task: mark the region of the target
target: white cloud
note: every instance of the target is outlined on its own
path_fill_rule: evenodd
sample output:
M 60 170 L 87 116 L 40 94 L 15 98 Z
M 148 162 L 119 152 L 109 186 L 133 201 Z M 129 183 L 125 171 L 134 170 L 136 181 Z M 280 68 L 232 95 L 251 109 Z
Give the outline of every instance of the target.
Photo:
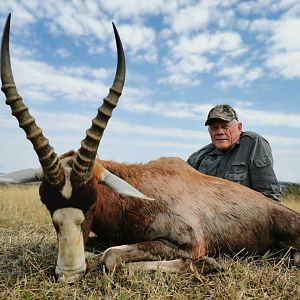
M 270 40 L 274 50 L 282 50 L 291 51 L 300 50 L 300 36 L 299 32 L 300 24 L 300 19 L 287 19 L 289 20 L 285 20 L 277 22 L 276 26 L 273 30 L 273 34 Z
M 141 114 L 152 114 L 177 119 L 200 120 L 205 120 L 208 112 L 214 105 L 210 103 L 205 103 L 199 104 L 184 102 L 161 102 L 155 103 L 143 102 L 139 101 L 126 101 L 123 104 L 124 109 Z M 237 109 L 239 117 L 244 123 L 257 125 L 272 126 L 283 126 L 293 128 L 300 128 L 300 115 L 295 113 L 289 113 L 285 111 L 281 112 L 250 109 L 246 107 L 252 104 L 248 101 L 243 101 L 241 105 L 237 105 Z M 228 101 L 220 101 L 224 103 Z
M 284 12 L 284 17 L 294 17 L 299 16 L 300 10 L 300 5 L 298 0 L 277 0 L 272 4 L 271 9 L 272 12 Z
M 269 126 L 282 126 L 292 128 L 300 128 L 300 115 L 295 113 L 282 112 L 272 111 L 265 111 L 249 109 L 242 108 L 238 108 L 239 115 L 241 120 L 247 124 L 251 124 Z
M 80 36 L 84 35 L 85 31 L 87 30 L 85 26 L 83 26 L 83 24 L 82 20 L 80 16 L 78 16 L 77 12 L 74 7 L 70 6 L 64 6 L 64 10 L 63 15 L 58 6 L 58 10 L 59 16 L 55 22 L 51 22 L 51 26 L 52 30 L 63 30 L 67 33 L 71 35 Z
M 245 15 L 255 14 L 259 14 L 260 15 L 265 14 L 267 8 L 268 9 L 269 8 L 272 2 L 272 0 L 259 0 L 255 1 L 244 1 L 239 3 L 237 7 L 238 11 Z
M 53 100 L 63 97 L 67 100 L 72 101 L 85 101 L 89 102 L 98 101 L 99 97 L 106 95 L 108 91 L 108 87 L 102 82 L 98 78 L 92 77 L 92 73 L 87 71 L 91 68 L 84 67 L 80 70 L 81 73 L 75 75 L 68 70 L 58 69 L 41 61 L 27 60 L 15 58 L 14 61 L 14 72 L 16 79 L 16 81 L 20 91 L 24 90 L 23 96 L 27 98 L 30 96 L 45 94 L 42 98 L 49 99 L 50 95 Z M 35 99 L 31 98 L 31 101 L 40 101 L 40 99 Z M 102 71 L 93 70 L 96 74 Z M 28 70 L 30 70 L 30 74 L 28 76 Z
M 267 135 L 266 138 L 270 143 L 273 146 L 279 145 L 280 146 L 300 146 L 300 138 L 291 137 L 277 136 L 271 135 Z M 293 150 L 297 150 L 299 153 L 300 151 L 297 149 L 296 149 Z M 289 151 L 294 151 L 292 150 L 294 149 L 290 149 Z
M 64 5 L 60 5 L 55 8 L 49 5 L 44 6 L 45 13 L 44 17 L 52 21 L 48 23 L 51 32 L 54 34 L 66 34 L 75 38 L 81 38 L 82 42 L 88 46 L 88 54 L 94 54 L 102 53 L 105 49 L 103 45 L 100 47 L 94 43 L 98 39 L 104 41 L 108 41 L 112 48 L 114 48 L 114 42 L 111 33 L 111 19 L 115 19 L 115 16 L 123 17 L 129 17 L 132 23 L 131 17 L 136 14 L 157 14 L 159 7 L 164 7 L 165 1 L 160 1 L 142 2 L 134 1 L 127 1 L 125 5 L 123 1 L 105 1 L 96 3 L 85 2 L 81 3 L 81 7 L 75 2 Z M 128 24 L 122 25 L 122 21 L 117 17 L 116 24 L 125 47 L 127 56 L 132 56 L 136 59 L 143 59 L 144 61 L 155 62 L 157 59 L 157 54 L 155 46 L 155 42 L 156 34 L 154 29 L 143 25 L 138 19 L 132 25 Z M 103 9 L 114 15 L 111 17 L 103 13 Z
M 299 78 L 300 76 L 300 36 L 299 32 L 300 24 L 300 19 L 285 19 L 277 22 L 276 26 L 274 26 L 272 34 L 269 40 L 270 47 L 267 52 L 268 56 L 266 59 L 265 65 L 277 76 L 281 76 L 288 79 Z
M 24 26 L 30 25 L 35 22 L 35 18 L 33 14 L 21 3 L 17 1 L 1 1 L 0 4 L 0 11 L 4 18 L 5 17 L 11 12 L 12 13 L 14 17 L 12 21 L 12 25 L 16 27 L 16 32 L 17 30 L 21 31 L 23 29 L 24 32 Z
M 239 34 L 234 32 L 218 32 L 211 34 L 206 33 L 192 36 L 194 37 L 183 36 L 176 40 L 170 41 L 168 42 L 171 55 L 165 60 L 164 64 L 168 74 L 160 78 L 159 82 L 164 84 L 189 85 L 198 85 L 200 82 L 197 76 L 201 73 L 212 71 L 215 64 L 213 61 L 217 55 L 223 55 L 229 58 L 241 55 L 246 51 Z M 209 58 L 211 55 L 213 58 Z
M 73 66 L 69 67 L 62 67 L 59 69 L 64 75 L 68 75 L 73 77 L 82 78 L 91 78 L 92 80 L 96 79 L 103 80 L 111 77 L 112 79 L 114 76 L 115 70 L 113 69 L 96 68 L 92 68 L 88 66 L 79 66 L 81 67 L 76 66 Z
M 253 1 L 247 0 L 249 1 L 240 1 L 237 6 L 237 9 L 241 14 L 246 15 L 265 15 L 269 13 L 277 13 L 286 10 L 292 10 L 294 11 L 296 6 L 300 4 L 298 0 L 257 0 Z
M 238 30 L 247 30 L 250 26 L 251 22 L 250 24 L 250 20 L 239 18 L 237 18 L 236 21 L 236 25 Z
M 274 20 L 263 18 L 259 18 L 261 19 L 254 19 L 250 24 L 249 30 L 253 32 L 264 33 L 268 33 L 272 32 L 275 27 L 277 22 Z
M 112 82 L 115 72 L 114 68 L 105 69 L 103 68 L 93 68 L 87 65 L 77 66 L 63 66 L 55 67 L 43 61 L 35 60 L 35 51 L 21 47 L 13 43 L 11 48 L 12 52 L 11 59 L 13 72 L 18 89 L 24 98 L 33 101 L 53 101 L 62 98 L 69 101 L 91 102 L 95 102 L 107 95 L 110 86 L 103 81 Z M 135 95 L 135 89 L 129 89 L 131 95 Z
M 92 3 L 88 1 L 83 1 L 62 2 L 58 6 L 56 1 L 51 0 L 49 1 L 43 1 L 40 7 L 39 17 L 48 20 L 49 30 L 56 34 L 65 34 L 72 37 L 92 37 L 98 40 L 105 40 L 111 32 L 111 25 L 110 21 L 104 13 L 100 5 L 96 2 Z
M 31 114 L 35 117 L 37 124 L 44 130 L 48 132 L 50 136 L 54 136 L 53 140 L 56 140 L 57 132 L 61 132 L 63 127 L 63 131 L 62 136 L 66 137 L 64 139 L 60 135 L 60 140 L 63 141 L 67 136 L 78 138 L 78 136 L 83 137 L 85 130 L 91 126 L 91 122 L 96 113 L 96 110 L 92 117 L 77 113 L 69 113 L 60 111 L 52 112 L 44 112 L 37 109 L 30 109 Z M 165 137 L 176 139 L 178 138 L 183 139 L 208 139 L 208 134 L 205 128 L 202 132 L 194 130 L 187 130 L 179 128 L 139 125 L 116 118 L 113 118 L 109 121 L 107 130 L 115 136 L 133 135 L 144 136 L 153 136 L 159 138 L 167 138 Z M 17 124 L 13 117 L 11 115 L 10 118 L 4 122 L 1 130 L 7 128 L 16 130 Z M 179 110 L 170 109 L 170 114 L 167 113 L 163 116 L 179 118 L 188 118 L 188 115 L 180 116 Z M 153 113 L 159 113 L 159 109 L 157 106 Z M 144 111 L 150 112 L 150 108 Z M 172 115 L 172 111 L 177 113 Z M 164 104 L 160 107 L 164 108 Z
M 193 31 L 206 27 L 210 20 L 209 10 L 205 8 L 201 5 L 191 6 L 185 7 L 177 11 L 172 14 L 165 17 L 165 23 L 169 25 L 172 31 L 178 34 L 182 33 L 186 33 L 190 31 Z
M 96 54 L 104 52 L 107 43 L 111 48 L 115 49 L 115 44 L 112 32 L 111 21 L 113 19 L 103 12 L 103 7 L 99 4 L 84 2 L 81 4 L 74 2 L 72 4 L 58 5 L 54 11 L 48 7 L 44 7 L 45 11 L 45 18 L 49 19 L 48 25 L 52 34 L 64 34 L 79 40 L 86 45 L 90 54 Z M 155 62 L 157 59 L 156 40 L 156 33 L 154 29 L 146 26 L 140 22 L 136 22 L 124 24 L 116 18 L 115 23 L 123 43 L 127 56 L 131 56 L 137 59 L 143 59 L 144 61 Z M 129 7 L 130 3 L 123 4 L 123 7 Z M 48 9 L 51 11 L 51 16 L 47 15 Z M 121 3 L 112 2 L 118 7 Z M 103 44 L 99 47 L 99 39 Z
M 123 45 L 127 54 L 131 55 L 135 59 L 139 59 L 144 61 L 155 62 L 157 59 L 157 50 L 155 45 L 156 43 L 156 32 L 152 28 L 141 25 L 132 25 L 127 24 L 121 25 L 118 28 L 119 33 L 122 38 Z M 110 47 L 115 48 L 114 44 Z
M 260 42 L 265 44 L 265 48 L 261 50 L 264 61 L 264 67 L 268 69 L 268 73 L 272 76 L 281 77 L 285 79 L 292 79 L 300 77 L 300 36 L 299 32 L 300 24 L 300 18 L 295 18 L 294 14 L 288 14 L 289 18 L 286 14 L 277 20 L 269 19 L 259 19 L 255 20 L 251 23 L 250 30 L 253 32 L 258 33 L 257 38 Z M 299 12 L 300 14 L 300 4 L 299 7 Z
M 95 55 L 97 55 L 103 53 L 105 50 L 105 48 L 101 46 L 99 46 L 89 45 L 88 52 L 88 54 Z
M 217 74 L 220 76 L 232 76 L 230 77 L 240 76 L 245 72 L 245 68 L 244 67 L 240 65 L 235 65 L 237 66 L 233 66 L 222 68 L 222 70 Z
M 125 104 L 122 106 L 127 110 L 138 113 L 147 114 L 152 113 L 150 114 L 158 115 L 170 118 L 185 119 L 204 119 L 212 105 L 206 104 L 194 104 L 183 102 L 159 102 L 155 103 L 136 101 L 125 101 Z
M 173 41 L 173 43 L 169 45 L 171 48 L 172 52 L 175 57 L 184 57 L 191 54 L 207 53 L 210 54 L 231 51 L 244 48 L 240 35 L 237 33 L 228 31 L 226 32 L 205 33 L 193 35 L 192 37 L 184 36 L 180 37 L 177 41 Z M 174 45 L 174 49 L 172 48 Z
M 207 139 L 209 134 L 205 130 L 201 132 L 194 130 L 186 130 L 178 128 L 171 128 L 147 126 L 129 123 L 121 120 L 112 119 L 109 125 L 109 130 L 118 134 L 124 136 L 124 134 L 128 135 L 132 135 L 137 134 L 144 137 L 149 136 L 154 136 L 157 138 L 166 138 L 179 139 L 177 138 L 184 139 Z
M 235 7 L 238 1 L 234 0 L 225 1 L 217 0 L 211 1 L 187 1 L 181 5 L 179 5 L 177 9 L 173 9 L 167 12 L 165 10 L 164 22 L 172 33 L 189 35 L 189 34 L 207 29 L 211 25 L 217 25 L 220 29 L 227 28 L 233 25 L 235 21 L 235 12 L 233 8 Z
M 127 0 L 126 3 L 122 0 L 118 0 L 110 1 L 100 0 L 101 6 L 105 10 L 114 16 L 128 19 L 129 18 L 135 18 L 150 15 L 156 15 L 163 11 L 171 11 L 176 9 L 178 5 L 177 2 L 179 1 L 167 0 L 155 0 L 149 1 L 131 0 Z
M 65 48 L 60 48 L 56 50 L 54 54 L 59 56 L 63 58 L 67 58 L 71 56 L 71 55 L 70 51 Z
M 221 68 L 217 75 L 221 77 L 225 77 L 226 79 L 221 80 L 217 83 L 220 87 L 225 89 L 231 86 L 237 86 L 242 87 L 255 80 L 259 79 L 263 74 L 263 70 L 259 67 L 255 67 L 251 68 L 250 66 L 246 65 L 233 65 L 231 66 L 225 66 Z
M 162 77 L 158 79 L 158 83 L 160 83 L 164 85 L 175 86 L 173 87 L 184 86 L 195 86 L 199 85 L 201 81 L 198 79 L 196 79 L 196 76 L 187 76 L 183 74 L 179 71 L 179 72 Z
M 31 109 L 32 115 L 36 118 L 36 122 L 41 125 L 44 130 L 51 131 L 56 131 L 56 133 L 63 129 L 65 133 L 71 134 L 71 131 L 76 132 L 77 131 L 83 135 L 86 129 L 90 127 L 92 118 L 86 115 L 76 113 L 60 112 L 45 112 L 35 109 Z M 95 112 L 94 116 L 96 114 L 96 110 Z
M 274 73 L 275 75 L 285 77 L 283 78 L 289 79 L 300 78 L 300 51 L 288 51 L 290 52 L 285 52 L 273 53 L 266 61 L 266 66 L 271 69 Z
M 251 107 L 253 104 L 254 103 L 248 100 L 239 100 L 235 102 L 235 106 L 240 108 Z
M 213 67 L 212 63 L 208 61 L 206 57 L 199 55 L 192 54 L 182 57 L 179 61 L 173 60 L 169 60 L 165 62 L 166 69 L 170 75 L 160 78 L 159 81 L 161 83 L 168 84 L 173 85 L 171 84 L 180 85 L 198 85 L 200 81 L 196 79 L 196 75 L 199 73 L 207 72 Z
M 18 57 L 24 59 L 31 58 L 37 56 L 37 52 L 38 53 L 36 49 L 28 48 L 30 47 L 25 48 L 24 46 L 17 44 L 13 42 L 10 42 L 10 49 L 12 60 L 12 64 L 14 63 L 13 61 L 14 57 Z

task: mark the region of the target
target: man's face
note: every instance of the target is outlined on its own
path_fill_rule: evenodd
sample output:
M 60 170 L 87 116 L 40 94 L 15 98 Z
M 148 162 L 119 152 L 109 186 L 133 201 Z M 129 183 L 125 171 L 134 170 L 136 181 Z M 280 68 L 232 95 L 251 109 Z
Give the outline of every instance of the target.
M 239 139 L 242 129 L 242 123 L 239 122 L 235 120 L 229 122 L 218 119 L 217 119 L 210 124 L 208 129 L 210 134 L 211 140 L 214 145 L 218 150 L 222 151 L 226 151 L 231 148 L 234 143 Z

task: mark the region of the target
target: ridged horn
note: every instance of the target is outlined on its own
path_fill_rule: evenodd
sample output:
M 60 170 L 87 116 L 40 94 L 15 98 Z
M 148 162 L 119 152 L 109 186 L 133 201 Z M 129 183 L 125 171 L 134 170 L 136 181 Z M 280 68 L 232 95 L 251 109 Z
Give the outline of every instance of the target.
M 1 72 L 2 90 L 6 97 L 6 103 L 11 107 L 12 115 L 16 117 L 21 128 L 25 131 L 27 139 L 29 139 L 38 157 L 46 179 L 51 184 L 59 184 L 64 181 L 64 171 L 57 155 L 49 144 L 48 139 L 43 136 L 42 131 L 36 124 L 34 119 L 29 112 L 28 107 L 24 105 L 22 98 L 17 91 L 12 72 L 10 58 L 9 46 L 10 24 L 11 14 L 9 14 L 7 18 L 3 34 L 1 48 Z
M 95 159 L 98 147 L 104 131 L 111 116 L 113 110 L 117 105 L 118 100 L 122 92 L 125 80 L 126 66 L 124 53 L 121 41 L 117 30 L 114 24 L 112 22 L 116 42 L 118 58 L 116 73 L 112 86 L 109 90 L 109 94 L 104 98 L 102 106 L 98 110 L 97 116 L 92 121 L 91 127 L 87 130 L 85 139 L 81 141 L 81 146 L 75 158 L 71 174 L 71 182 L 75 185 L 80 185 L 88 181 L 91 177 Z

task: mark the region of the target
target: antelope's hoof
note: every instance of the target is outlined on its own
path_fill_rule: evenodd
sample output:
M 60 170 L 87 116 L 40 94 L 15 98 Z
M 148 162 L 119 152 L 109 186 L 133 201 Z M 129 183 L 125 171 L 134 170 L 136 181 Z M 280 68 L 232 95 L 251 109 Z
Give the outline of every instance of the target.
M 218 272 L 224 272 L 225 270 L 216 260 L 210 257 L 207 257 L 205 256 L 201 259 L 195 260 L 191 262 L 191 269 L 200 273 L 205 274 L 213 273 Z

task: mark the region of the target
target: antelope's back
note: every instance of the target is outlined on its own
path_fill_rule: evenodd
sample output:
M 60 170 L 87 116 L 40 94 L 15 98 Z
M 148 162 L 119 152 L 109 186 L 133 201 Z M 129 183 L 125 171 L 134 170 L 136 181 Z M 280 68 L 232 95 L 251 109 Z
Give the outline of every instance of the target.
M 130 165 L 101 162 L 105 167 L 134 186 L 148 196 L 156 199 L 155 203 L 145 202 L 137 209 L 151 211 L 151 206 L 161 213 L 167 215 L 176 223 L 183 222 L 193 228 L 196 235 L 201 231 L 205 234 L 208 249 L 225 248 L 224 251 L 238 251 L 244 247 L 251 251 L 260 248 L 264 250 L 268 247 L 270 240 L 261 232 L 268 232 L 270 225 L 270 212 L 273 206 L 282 206 L 274 201 L 251 189 L 227 180 L 201 174 L 179 158 L 161 158 L 142 165 Z
M 180 158 L 168 158 L 164 157 L 145 164 L 124 164 L 108 161 L 101 161 L 101 164 L 110 171 L 126 181 L 148 196 L 154 198 L 157 202 L 165 204 L 171 209 L 176 210 L 189 209 L 192 214 L 203 215 L 207 218 L 211 214 L 216 215 L 216 211 L 219 215 L 232 213 L 241 214 L 246 211 L 248 219 L 257 216 L 257 212 L 264 214 L 268 211 L 270 206 L 278 204 L 258 192 L 234 182 L 200 173 L 194 169 Z

